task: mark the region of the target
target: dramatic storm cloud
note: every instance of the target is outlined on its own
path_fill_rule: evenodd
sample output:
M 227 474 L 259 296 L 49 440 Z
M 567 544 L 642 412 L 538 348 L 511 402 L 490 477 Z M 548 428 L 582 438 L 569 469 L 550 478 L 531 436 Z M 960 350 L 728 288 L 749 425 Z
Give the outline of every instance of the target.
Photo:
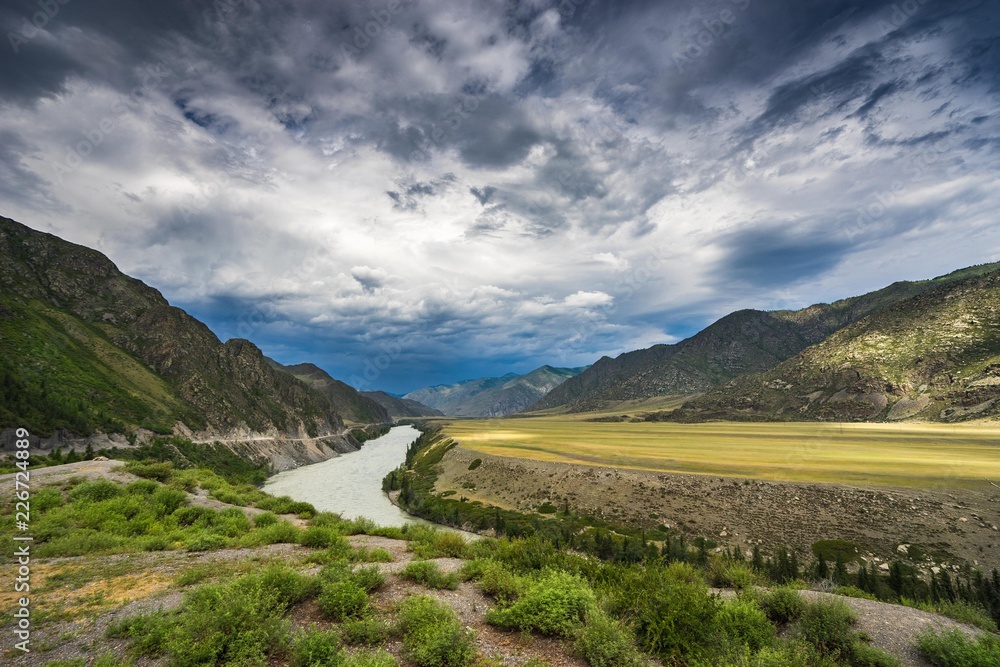
M 551 364 L 575 367 L 618 352 L 685 337 L 734 308 L 799 307 L 1000 258 L 1000 5 L 991 1 L 725 0 L 667 2 L 374 0 L 363 2 L 306 0 L 131 3 L 107 0 L 5 0 L 0 10 L 0 214 L 96 248 L 210 325 L 221 337 L 246 336 L 282 362 L 313 361 L 353 384 L 392 391 Z

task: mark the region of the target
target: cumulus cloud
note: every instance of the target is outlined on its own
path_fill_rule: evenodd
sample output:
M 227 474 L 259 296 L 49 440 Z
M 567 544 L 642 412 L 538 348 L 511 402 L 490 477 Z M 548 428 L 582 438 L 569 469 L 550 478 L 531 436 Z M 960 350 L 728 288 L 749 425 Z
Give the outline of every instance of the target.
M 222 337 L 248 335 L 281 361 L 313 360 L 338 376 L 393 390 L 550 364 L 583 365 L 601 356 L 686 336 L 736 307 L 798 307 L 1000 258 L 996 181 L 1000 158 L 1000 54 L 996 8 L 987 3 L 802 0 L 679 2 L 424 0 L 391 5 L 349 0 L 140 4 L 109 0 L 62 4 L 39 30 L 29 25 L 38 3 L 11 0 L 0 11 L 7 42 L 0 51 L 0 213 L 96 248 L 210 324 Z M 364 377 L 367 362 L 384 356 L 392 361 L 373 378 Z

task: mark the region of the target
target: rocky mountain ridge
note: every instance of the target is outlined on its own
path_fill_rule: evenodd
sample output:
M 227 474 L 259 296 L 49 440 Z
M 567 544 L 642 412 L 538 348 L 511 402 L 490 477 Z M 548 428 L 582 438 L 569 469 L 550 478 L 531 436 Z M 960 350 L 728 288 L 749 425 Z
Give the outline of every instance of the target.
M 336 440 L 346 433 L 343 419 L 329 399 L 303 382 L 272 367 L 254 344 L 238 338 L 223 343 L 205 325 L 170 303 L 155 289 L 124 274 L 103 254 L 0 217 L 0 397 L 0 428 L 25 426 L 38 436 L 85 436 L 97 433 L 125 433 L 146 429 L 159 434 L 182 433 L 194 437 L 307 440 L 324 437 Z

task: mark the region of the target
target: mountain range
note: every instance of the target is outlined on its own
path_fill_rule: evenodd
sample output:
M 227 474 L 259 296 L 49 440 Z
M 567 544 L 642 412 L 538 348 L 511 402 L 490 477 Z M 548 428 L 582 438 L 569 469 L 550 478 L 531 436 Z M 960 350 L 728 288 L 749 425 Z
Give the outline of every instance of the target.
M 579 412 L 613 407 L 624 401 L 670 396 L 684 403 L 674 412 L 651 416 L 671 420 L 963 420 L 1000 415 L 1000 263 L 972 267 L 930 280 L 896 283 L 872 293 L 796 310 L 741 310 L 727 315 L 686 340 L 600 359 L 588 368 L 541 367 L 523 375 L 510 374 L 424 388 L 399 397 L 377 391 L 361 393 L 310 363 L 285 366 L 267 358 L 252 342 L 236 338 L 223 343 L 205 325 L 170 303 L 155 289 L 124 274 L 104 255 L 0 217 L 0 429 L 23 426 L 38 434 L 128 433 L 141 427 L 159 433 L 195 433 L 207 438 L 264 436 L 289 439 L 343 435 L 349 424 L 381 423 L 404 417 L 441 416 L 498 417 L 525 411 Z
M 582 372 L 587 367 L 575 368 L 558 368 L 546 365 L 522 375 L 509 373 L 497 378 L 482 378 L 464 381 L 450 385 L 438 385 L 417 390 L 406 394 L 404 398 L 417 401 L 450 416 L 498 417 L 522 411 L 530 406 L 557 387 Z
M 735 379 L 771 370 L 852 325 L 884 312 L 910 313 L 915 321 L 920 319 L 924 303 L 918 297 L 930 292 L 996 271 L 1000 265 L 986 265 L 962 270 L 931 280 L 895 283 L 881 290 L 827 304 L 818 304 L 799 310 L 766 311 L 743 310 L 727 315 L 692 337 L 671 345 L 660 345 L 623 354 L 614 359 L 603 357 L 582 373 L 562 384 L 528 409 L 579 412 L 611 407 L 622 401 L 660 396 L 682 396 L 710 392 L 716 398 L 727 392 L 740 392 L 743 384 L 728 384 Z M 677 414 L 695 418 L 694 407 Z
M 344 420 L 356 423 L 386 423 L 393 420 L 388 411 L 381 403 L 360 393 L 349 385 L 330 376 L 326 371 L 311 363 L 303 363 L 287 366 L 265 357 L 266 361 L 273 367 L 289 374 L 304 382 L 326 397 Z
M 445 416 L 442 412 L 411 399 L 402 398 L 382 391 L 364 391 L 363 395 L 375 401 L 387 410 L 393 419 L 438 416 Z
M 336 391 L 321 391 L 268 363 L 261 350 L 247 340 L 235 339 L 223 343 L 205 325 L 170 303 L 154 288 L 123 274 L 104 254 L 0 217 L 0 423 L 0 428 L 25 427 L 37 435 L 111 433 L 126 433 L 141 427 L 160 433 L 195 432 L 208 437 L 248 436 L 253 434 L 290 439 L 344 434 L 344 417 L 354 420 L 383 420 L 387 413 L 345 385 L 337 385 Z M 347 404 L 360 408 L 350 413 Z
M 687 402 L 666 418 L 679 421 L 715 419 L 740 420 L 897 420 L 910 419 L 954 421 L 1000 416 L 1000 265 L 993 264 L 960 271 L 931 282 L 920 294 L 887 307 L 844 328 L 764 373 L 740 377 Z

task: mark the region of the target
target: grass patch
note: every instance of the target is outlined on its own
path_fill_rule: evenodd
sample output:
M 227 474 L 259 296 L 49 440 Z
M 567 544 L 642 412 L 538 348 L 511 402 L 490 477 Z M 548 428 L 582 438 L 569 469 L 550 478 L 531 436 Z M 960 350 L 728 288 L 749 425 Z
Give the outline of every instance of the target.
M 399 574 L 404 578 L 434 589 L 443 589 L 454 590 L 459 586 L 459 576 L 454 573 L 444 573 L 436 563 L 426 561 L 412 561 Z
M 207 584 L 188 592 L 179 610 L 172 614 L 159 613 L 126 619 L 111 626 L 108 632 L 111 637 L 126 637 L 132 639 L 131 648 L 134 654 L 151 658 L 168 655 L 170 664 L 179 666 L 228 663 L 239 664 L 265 664 L 272 658 L 287 651 L 291 641 L 286 615 L 290 607 L 315 592 L 311 579 L 285 566 L 273 565 L 256 574 L 246 575 L 226 584 Z
M 402 635 L 404 649 L 408 657 L 419 667 L 465 667 L 472 663 L 475 653 L 472 633 L 464 629 L 452 609 L 443 603 L 426 596 L 414 596 L 403 601 L 400 605 L 398 615 L 399 629 Z
M 957 629 L 938 633 L 929 630 L 918 637 L 918 649 L 937 667 L 994 667 L 1000 664 L 1000 638 L 993 635 L 984 635 L 975 640 Z
M 571 638 L 583 624 L 588 614 L 596 608 L 596 598 L 593 591 L 581 578 L 562 571 L 550 571 L 545 573 L 508 607 L 495 607 L 486 614 L 486 622 L 498 627 Z
M 684 473 L 701 473 L 775 480 L 928 488 L 947 481 L 950 486 L 986 487 L 983 477 L 1000 478 L 1000 463 L 993 444 L 1000 438 L 1000 427 L 994 424 L 978 425 L 847 423 L 748 423 L 712 422 L 699 424 L 587 422 L 588 414 L 575 415 L 534 417 L 504 421 L 501 426 L 489 420 L 462 420 L 443 423 L 443 435 L 478 453 L 535 460 Z M 956 473 L 953 465 L 956 450 L 960 448 L 965 472 Z M 812 445 L 803 453 L 802 442 Z

